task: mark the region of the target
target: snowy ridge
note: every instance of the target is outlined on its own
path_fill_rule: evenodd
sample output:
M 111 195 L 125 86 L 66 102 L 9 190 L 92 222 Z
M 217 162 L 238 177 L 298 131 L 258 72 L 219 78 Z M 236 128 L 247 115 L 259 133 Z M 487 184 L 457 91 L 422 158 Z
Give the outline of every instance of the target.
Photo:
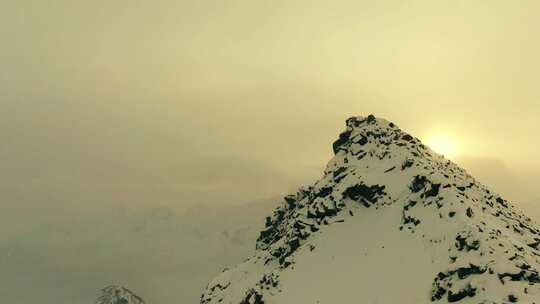
M 347 128 L 333 145 L 335 157 L 329 162 L 322 178 L 314 184 L 284 198 L 283 202 L 266 221 L 266 227 L 261 233 L 256 245 L 256 254 L 234 268 L 225 271 L 210 283 L 201 297 L 201 304 L 220 303 L 244 304 L 279 303 L 357 303 L 360 298 L 362 303 L 540 303 L 540 231 L 534 223 L 505 200 L 479 183 L 461 168 L 432 151 L 417 139 L 401 130 L 391 122 L 371 116 L 347 119 Z
M 142 298 L 141 298 L 125 287 L 112 285 L 102 289 L 102 294 L 98 299 L 96 303 L 99 304 L 143 304 L 145 303 Z

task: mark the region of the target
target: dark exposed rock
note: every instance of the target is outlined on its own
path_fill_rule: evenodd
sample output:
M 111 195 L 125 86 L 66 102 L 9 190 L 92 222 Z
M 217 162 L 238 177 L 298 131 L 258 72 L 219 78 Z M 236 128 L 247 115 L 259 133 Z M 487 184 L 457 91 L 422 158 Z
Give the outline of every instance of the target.
M 402 165 L 401 170 L 404 170 L 408 168 L 413 167 L 411 166 L 415 163 L 414 162 L 413 160 L 408 158 L 408 159 L 405 160 Z
M 420 220 L 411 216 L 405 215 L 403 215 L 403 224 L 405 225 L 411 223 L 415 225 L 416 226 L 420 224 L 421 222 Z
M 434 292 L 432 294 L 431 300 L 434 301 L 442 299 L 442 298 L 447 291 L 446 289 L 440 286 L 436 286 L 436 288 Z
M 428 183 L 428 179 L 424 176 L 420 176 L 416 175 L 418 176 L 414 176 L 413 180 L 410 186 L 411 191 L 415 193 L 425 188 L 426 184 Z
M 469 285 L 467 287 L 461 290 L 456 293 L 454 293 L 451 291 L 448 292 L 448 302 L 457 302 L 467 297 L 474 297 L 476 294 L 476 288 L 474 288 Z
M 307 216 L 308 218 L 323 219 L 326 217 L 331 217 L 336 215 L 338 211 L 338 209 L 335 205 L 329 206 L 322 204 L 320 204 L 309 210 L 308 209 Z
M 273 241 L 278 233 L 278 231 L 275 226 L 271 226 L 267 227 L 261 231 L 259 237 L 257 241 L 260 243 L 269 244 L 273 243 Z
M 409 201 L 409 203 L 404 206 L 404 210 L 406 210 L 406 211 L 415 206 L 418 203 L 415 201 Z
M 290 248 L 292 252 L 296 251 L 300 246 L 300 242 L 298 238 L 294 238 L 288 241 L 288 243 Z
M 261 279 L 257 285 L 261 288 L 266 289 L 272 288 L 276 288 L 279 284 L 279 276 L 273 273 L 269 274 L 265 274 Z
M 365 136 L 361 134 L 360 134 L 354 138 L 353 141 L 355 143 L 357 143 L 362 146 L 366 145 L 368 142 L 368 138 Z
M 480 246 L 480 241 L 475 239 L 472 239 L 470 236 L 458 234 L 456 237 L 456 241 L 455 244 L 456 248 L 460 251 L 465 250 L 465 251 L 478 250 Z
M 472 218 L 474 214 L 473 210 L 469 207 L 466 209 L 466 215 L 470 218 Z
M 347 175 L 343 174 L 347 169 L 346 167 L 338 167 L 333 173 L 333 175 L 335 182 L 339 182 L 342 178 L 346 176 Z
M 476 274 L 482 274 L 486 272 L 486 269 L 482 267 L 477 266 L 473 264 L 469 264 L 469 267 L 461 267 L 456 270 L 455 273 L 457 273 L 458 277 L 461 279 L 467 278 L 468 276 Z
M 453 285 L 453 278 L 462 280 L 467 278 L 472 275 L 480 275 L 486 272 L 486 267 L 477 266 L 470 263 L 468 267 L 460 267 L 456 269 L 445 272 L 439 272 L 437 276 L 434 281 L 433 286 L 431 299 L 434 301 L 441 300 L 446 292 L 448 301 L 449 302 L 457 302 L 467 297 L 467 296 L 472 297 L 476 295 L 476 288 L 472 288 L 470 284 L 465 288 L 455 293 L 450 290 Z
M 538 272 L 534 271 L 527 270 L 523 270 L 517 273 L 504 273 L 498 274 L 499 279 L 504 285 L 504 279 L 509 277 L 511 281 L 526 281 L 530 283 L 540 283 L 540 278 Z
M 347 143 L 350 137 L 351 131 L 345 131 L 340 134 L 338 139 L 333 143 L 333 150 L 336 155 L 340 148 L 340 147 Z
M 315 195 L 318 197 L 325 197 L 331 194 L 333 190 L 333 188 L 331 187 L 324 187 L 320 189 L 320 191 Z
M 536 238 L 535 237 L 535 242 L 527 244 L 527 246 L 528 246 L 536 250 L 539 250 L 540 243 L 540 239 Z
M 507 208 L 508 208 L 508 206 L 505 200 L 500 197 L 499 197 L 496 199 L 497 203 L 498 203 L 503 206 Z
M 402 137 L 403 140 L 408 141 L 412 141 L 413 139 L 413 137 L 412 136 L 408 134 L 404 134 Z
M 387 173 L 394 170 L 396 167 L 394 166 L 390 168 L 386 170 L 385 169 L 385 173 Z
M 257 290 L 253 289 L 249 289 L 246 293 L 245 297 L 244 298 L 240 303 L 241 304 L 264 304 L 263 296 Z
M 288 208 L 293 208 L 296 204 L 296 197 L 291 195 L 292 196 L 286 196 L 284 199 L 288 205 L 290 207 Z
M 426 198 L 429 197 L 433 197 L 438 195 L 441 184 L 431 184 L 431 188 L 427 191 L 424 193 Z
M 384 185 L 377 185 L 369 186 L 362 184 L 357 184 L 347 188 L 343 193 L 343 197 L 346 197 L 356 201 L 363 199 L 367 200 L 370 203 L 375 203 L 379 196 L 383 195 L 385 187 Z

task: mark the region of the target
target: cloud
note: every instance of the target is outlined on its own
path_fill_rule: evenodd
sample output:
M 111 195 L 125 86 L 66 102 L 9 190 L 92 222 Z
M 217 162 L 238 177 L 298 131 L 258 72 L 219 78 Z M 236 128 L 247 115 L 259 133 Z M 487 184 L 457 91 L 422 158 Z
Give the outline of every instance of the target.
M 195 303 L 207 282 L 223 268 L 238 262 L 253 250 L 257 233 L 264 224 L 264 218 L 276 204 L 275 200 L 252 204 L 248 207 L 224 207 L 219 212 L 188 214 L 179 214 L 172 209 L 163 208 L 136 210 L 111 205 L 106 208 L 94 208 L 94 214 L 73 214 L 69 217 L 50 217 L 45 215 L 38 220 L 25 221 L 25 229 L 19 230 L 8 222 L 0 222 L 0 230 L 9 232 L 3 235 L 0 245 L 2 271 L 0 291 L 4 298 L 21 299 L 21 303 L 35 302 L 44 303 L 92 303 L 101 287 L 114 283 L 127 285 L 151 303 L 176 303 L 180 301 Z M 21 297 L 21 289 L 30 290 Z

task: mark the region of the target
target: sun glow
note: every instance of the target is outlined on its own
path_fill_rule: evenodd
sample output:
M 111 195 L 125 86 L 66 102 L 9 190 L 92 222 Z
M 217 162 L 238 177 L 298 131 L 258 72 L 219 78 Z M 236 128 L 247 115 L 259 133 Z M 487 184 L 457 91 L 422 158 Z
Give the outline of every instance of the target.
M 456 145 L 454 140 L 450 136 L 442 135 L 438 134 L 430 137 L 425 141 L 426 145 L 430 147 L 434 151 L 445 156 L 447 158 L 451 158 L 455 157 L 456 153 Z

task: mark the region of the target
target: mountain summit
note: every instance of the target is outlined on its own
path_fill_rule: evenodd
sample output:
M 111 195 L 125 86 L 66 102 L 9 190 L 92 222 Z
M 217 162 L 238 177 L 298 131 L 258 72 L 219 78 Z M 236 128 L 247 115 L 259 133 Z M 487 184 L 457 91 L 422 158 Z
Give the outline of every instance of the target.
M 481 184 L 454 163 L 435 153 L 410 134 L 404 132 L 391 122 L 371 115 L 367 117 L 351 117 L 346 122 L 347 128 L 333 145 L 335 155 L 328 164 L 321 179 L 313 184 L 285 197 L 283 202 L 266 220 L 266 226 L 260 234 L 254 255 L 230 270 L 226 270 L 209 283 L 201 298 L 201 304 L 322 303 L 377 303 L 381 304 L 408 303 L 540 303 L 540 231 L 534 223 L 504 199 Z
M 144 300 L 135 294 L 130 290 L 124 287 L 115 285 L 111 285 L 104 288 L 100 291 L 102 292 L 99 298 L 97 299 L 96 304 L 145 304 Z

